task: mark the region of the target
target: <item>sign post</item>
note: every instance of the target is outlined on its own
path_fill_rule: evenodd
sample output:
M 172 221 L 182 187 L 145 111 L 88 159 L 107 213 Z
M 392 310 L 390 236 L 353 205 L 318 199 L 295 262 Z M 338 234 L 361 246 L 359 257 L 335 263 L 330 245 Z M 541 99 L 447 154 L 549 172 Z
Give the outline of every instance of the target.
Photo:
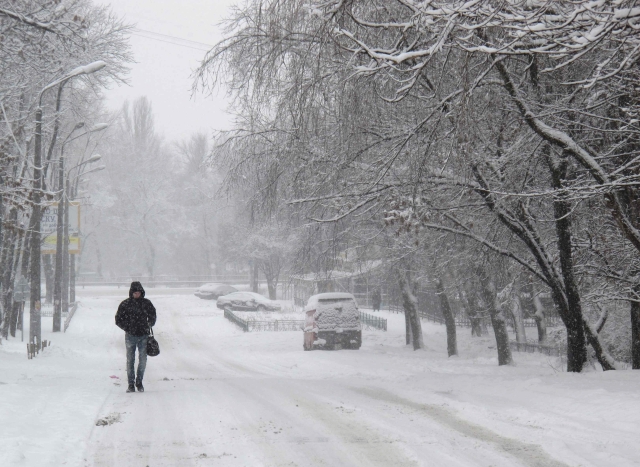
M 14 289 L 14 293 L 13 300 L 16 302 L 20 302 L 20 312 L 21 334 L 21 341 L 24 342 L 24 305 L 25 301 L 29 300 L 29 296 L 30 288 L 28 282 L 25 277 L 21 277 L 15 282 Z
M 41 249 L 42 254 L 56 254 L 57 236 L 57 219 L 58 203 L 54 202 L 44 207 L 41 222 L 41 231 L 44 239 Z M 68 216 L 69 222 L 68 229 L 69 235 L 68 254 L 80 254 L 80 238 L 79 234 L 80 222 L 80 201 L 69 201 L 69 211 Z

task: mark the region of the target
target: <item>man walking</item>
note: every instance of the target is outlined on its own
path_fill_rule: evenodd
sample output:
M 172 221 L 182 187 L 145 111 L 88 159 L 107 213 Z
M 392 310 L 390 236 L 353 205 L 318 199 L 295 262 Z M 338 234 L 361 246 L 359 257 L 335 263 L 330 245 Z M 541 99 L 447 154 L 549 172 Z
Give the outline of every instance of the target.
M 373 311 L 380 311 L 381 305 L 381 300 L 382 298 L 380 289 L 376 288 L 373 293 L 372 298 L 372 303 Z
M 125 338 L 127 365 L 128 388 L 126 392 L 135 392 L 135 388 L 140 392 L 145 392 L 142 383 L 147 361 L 147 343 L 150 327 L 154 326 L 156 321 L 156 311 L 150 300 L 144 298 L 145 292 L 140 282 L 134 281 L 130 285 L 129 298 L 120 303 L 115 318 L 116 325 L 125 331 Z M 139 354 L 139 361 L 136 374 L 134 370 L 136 346 Z

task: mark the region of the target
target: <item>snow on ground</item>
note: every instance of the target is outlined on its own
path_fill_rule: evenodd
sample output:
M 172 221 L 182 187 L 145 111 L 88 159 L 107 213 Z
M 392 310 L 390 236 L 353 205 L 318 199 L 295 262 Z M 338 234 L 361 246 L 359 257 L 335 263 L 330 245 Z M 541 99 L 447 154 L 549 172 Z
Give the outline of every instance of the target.
M 32 360 L 26 359 L 26 346 L 18 339 L 5 340 L 0 348 L 0 465 L 5 466 L 360 466 L 502 466 L 640 466 L 639 433 L 640 396 L 638 391 L 640 372 L 626 371 L 566 373 L 560 360 L 538 354 L 515 353 L 515 366 L 498 367 L 493 337 L 471 338 L 469 330 L 459 329 L 459 357 L 447 359 L 444 327 L 424 322 L 426 350 L 415 352 L 404 345 L 404 316 L 381 312 L 389 321 L 389 332 L 364 331 L 361 350 L 303 352 L 301 332 L 244 333 L 225 319 L 214 303 L 193 297 L 193 290 L 151 289 L 146 292 L 158 310 L 156 336 L 161 346 L 161 355 L 148 360 L 144 394 L 126 394 L 124 336 L 112 320 L 119 301 L 126 297 L 126 289 L 91 288 L 78 290 L 81 305 L 66 334 L 51 333 L 51 318 L 43 318 L 43 336 L 54 344 Z

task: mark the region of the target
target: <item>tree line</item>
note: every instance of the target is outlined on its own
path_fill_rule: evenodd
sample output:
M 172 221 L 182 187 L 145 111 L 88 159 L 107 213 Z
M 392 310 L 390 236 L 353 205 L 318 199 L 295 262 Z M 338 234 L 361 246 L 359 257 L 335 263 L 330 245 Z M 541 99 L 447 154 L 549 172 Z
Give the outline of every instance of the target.
M 227 23 L 226 37 L 208 53 L 197 72 L 196 88 L 211 89 L 222 82 L 229 88 L 237 118 L 236 130 L 222 135 L 211 159 L 225 170 L 225 188 L 245 197 L 250 227 L 272 246 L 287 245 L 276 252 L 291 271 L 329 275 L 341 250 L 354 249 L 361 261 L 382 261 L 402 295 L 409 336 L 415 348 L 423 346 L 416 308 L 416 290 L 429 283 L 438 295 L 447 324 L 449 355 L 456 355 L 455 323 L 448 300 L 455 297 L 469 316 L 487 315 L 496 336 L 499 364 L 511 363 L 506 326 L 507 316 L 521 317 L 526 312 L 536 320 L 539 342 L 547 341 L 545 314 L 556 313 L 566 329 L 567 371 L 580 372 L 593 354 L 603 370 L 613 370 L 620 359 L 640 369 L 640 179 L 638 75 L 640 9 L 633 0 L 614 2 L 542 2 L 371 0 L 251 0 L 235 8 Z M 543 310 L 540 297 L 549 297 L 553 310 Z
M 70 196 L 78 196 L 80 180 L 97 158 L 95 152 L 96 141 L 109 122 L 104 122 L 105 113 L 101 107 L 102 90 L 111 83 L 124 83 L 128 63 L 132 61 L 126 36 L 130 28 L 105 7 L 98 7 L 86 0 L 52 1 L 22 0 L 7 0 L 0 3 L 0 107 L 2 123 L 0 130 L 0 331 L 3 337 L 14 335 L 18 320 L 18 304 L 13 300 L 15 284 L 19 276 L 29 280 L 33 275 L 34 256 L 30 254 L 38 237 L 34 236 L 43 209 L 51 203 L 63 201 L 64 185 L 71 185 Z M 51 299 L 54 262 L 51 255 L 43 255 L 48 298 Z M 32 322 L 32 339 L 39 340 L 39 322 Z M 37 266 L 39 279 L 40 260 L 38 256 Z

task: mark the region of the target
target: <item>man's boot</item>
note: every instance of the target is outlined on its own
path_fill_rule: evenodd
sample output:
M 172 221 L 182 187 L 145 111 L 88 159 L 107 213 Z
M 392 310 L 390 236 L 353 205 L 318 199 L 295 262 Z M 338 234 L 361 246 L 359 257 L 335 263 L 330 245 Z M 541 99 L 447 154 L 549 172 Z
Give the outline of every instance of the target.
M 128 393 L 135 392 L 135 388 L 133 384 L 130 384 L 127 389 L 126 392 Z
M 139 393 L 140 392 L 144 392 L 144 388 L 142 384 L 142 382 L 138 382 L 137 384 L 136 382 L 136 387 Z

